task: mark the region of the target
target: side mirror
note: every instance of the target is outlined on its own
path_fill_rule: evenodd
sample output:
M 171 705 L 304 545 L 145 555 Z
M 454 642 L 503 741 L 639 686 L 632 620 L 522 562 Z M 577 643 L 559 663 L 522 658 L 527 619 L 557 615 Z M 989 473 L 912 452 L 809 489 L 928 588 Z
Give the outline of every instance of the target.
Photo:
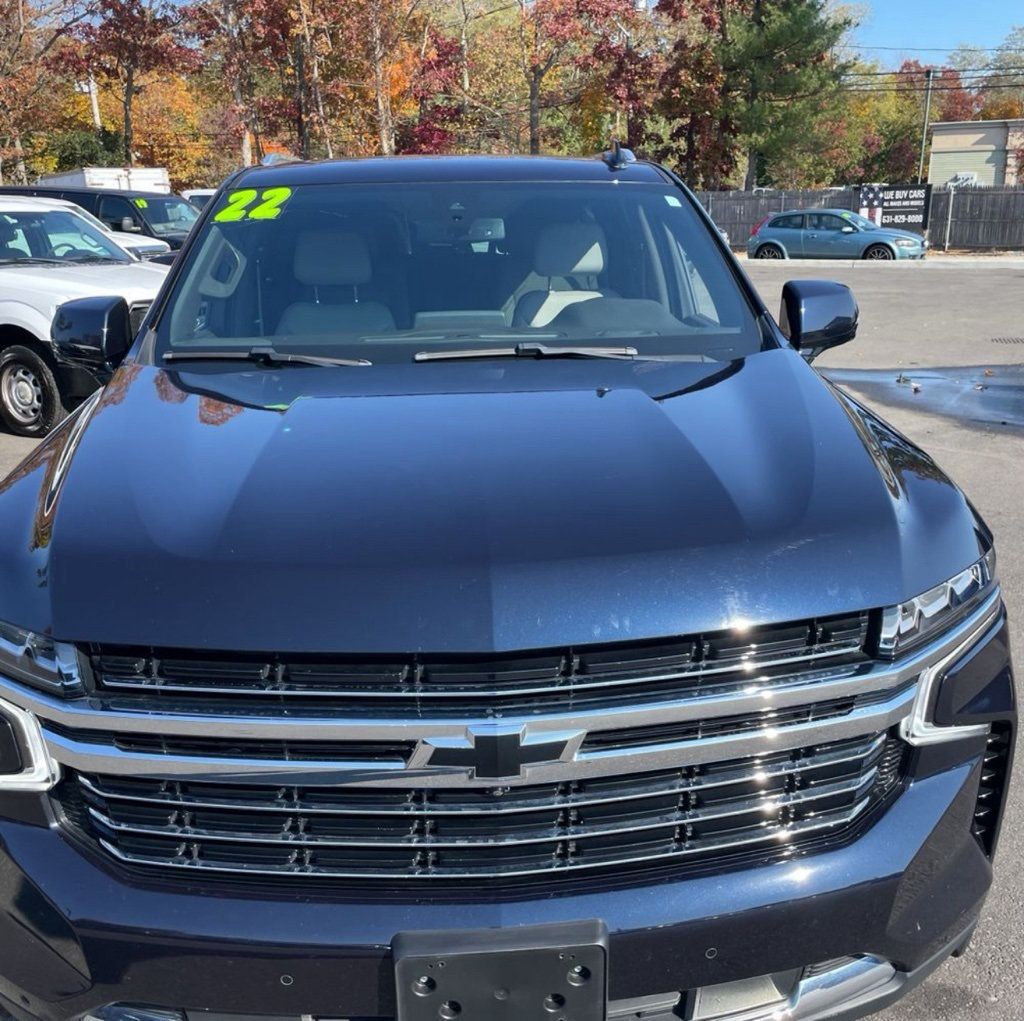
M 841 232 L 845 234 L 851 234 L 857 232 L 857 228 L 851 225 L 847 224 L 841 228 Z
M 781 304 L 780 327 L 791 343 L 809 363 L 823 351 L 851 341 L 857 334 L 859 311 L 858 306 L 850 288 L 841 283 L 824 280 L 791 280 L 784 285 Z
M 121 218 L 119 229 L 123 232 L 132 233 L 141 232 L 141 228 L 132 216 L 125 216 Z
M 87 370 L 102 382 L 106 381 L 124 358 L 133 343 L 129 306 L 123 297 L 83 297 L 58 306 L 51 329 L 51 336 L 59 358 L 64 361 Z

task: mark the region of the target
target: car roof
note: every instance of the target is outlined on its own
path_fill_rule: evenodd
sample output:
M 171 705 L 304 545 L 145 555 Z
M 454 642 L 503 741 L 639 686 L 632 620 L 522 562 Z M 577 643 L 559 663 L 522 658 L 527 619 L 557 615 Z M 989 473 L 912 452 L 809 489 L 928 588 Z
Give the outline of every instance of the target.
M 33 184 L 28 185 L 0 186 L 0 196 L 9 195 L 23 195 L 27 192 L 33 192 L 54 193 L 56 198 L 62 193 L 96 194 L 115 195 L 130 198 L 138 197 L 153 198 L 171 198 L 176 197 L 174 192 L 151 191 L 128 189 L 93 187 L 82 185 Z
M 56 197 L 52 198 L 43 196 L 9 195 L 0 193 L 0 211 L 7 208 L 14 210 L 54 211 L 58 209 L 63 209 L 73 212 L 80 212 L 79 208 L 74 202 Z
M 70 208 L 76 211 L 81 208 L 71 200 L 61 198 L 57 196 L 40 196 L 5 194 L 0 193 L 0 203 L 5 204 L 11 202 L 18 206 L 45 206 L 51 208 Z
M 853 211 L 848 209 L 836 208 L 825 208 L 813 207 L 815 208 L 797 209 L 786 210 L 776 214 L 772 214 L 773 219 L 779 216 L 790 215 L 800 215 L 808 213 L 827 213 L 842 216 L 853 215 Z
M 613 170 L 600 158 L 474 155 L 470 156 L 410 156 L 281 163 L 244 169 L 231 182 L 234 187 L 243 182 L 266 186 L 283 185 L 454 182 L 638 182 L 667 184 L 673 182 L 665 170 L 652 163 L 637 161 Z

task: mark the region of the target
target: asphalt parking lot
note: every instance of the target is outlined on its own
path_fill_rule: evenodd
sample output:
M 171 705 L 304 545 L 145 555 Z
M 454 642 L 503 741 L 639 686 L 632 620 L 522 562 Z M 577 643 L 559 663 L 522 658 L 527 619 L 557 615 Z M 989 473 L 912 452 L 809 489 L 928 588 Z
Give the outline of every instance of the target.
M 829 276 L 853 287 L 861 307 L 861 330 L 854 343 L 825 354 L 814 364 L 839 381 L 853 376 L 862 382 L 849 388 L 930 453 L 971 498 L 996 533 L 1000 576 L 1009 609 L 1019 675 L 1024 639 L 1024 428 L 1004 425 L 984 407 L 1001 379 L 1024 377 L 1012 369 L 1024 362 L 1024 266 L 858 266 L 854 268 L 751 262 L 746 268 L 771 309 L 778 308 L 783 283 L 792 277 Z M 995 886 L 982 924 L 967 956 L 945 964 L 931 980 L 894 1008 L 878 1016 L 886 1021 L 1003 1021 L 1024 1018 L 1024 874 L 1020 863 L 1024 844 L 1024 794 L 1018 776 L 997 862 Z M 937 366 L 955 370 L 942 375 L 958 383 L 964 400 L 951 409 L 947 403 L 930 404 L 928 369 Z M 1018 412 L 1024 412 L 1024 388 L 1018 386 L 1014 398 Z M 877 385 L 863 385 L 865 370 L 877 379 Z M 901 374 L 911 382 L 895 384 Z
M 1024 411 L 1024 260 L 990 265 L 861 266 L 752 262 L 746 268 L 771 308 L 777 310 L 782 284 L 791 277 L 827 276 L 853 285 L 861 305 L 863 326 L 856 342 L 820 358 L 816 365 L 872 405 L 913 440 L 923 445 L 967 492 L 996 532 L 1001 575 L 1019 661 L 1024 645 L 1024 423 L 1014 424 Z M 1018 781 L 1004 833 L 996 883 L 982 926 L 967 957 L 948 963 L 926 984 L 897 1007 L 879 1016 L 887 1021 L 991 1021 L 1024 1018 L 1024 870 L 1018 861 L 1024 845 L 1024 781 Z M 35 444 L 0 431 L 0 473 L 7 474 Z

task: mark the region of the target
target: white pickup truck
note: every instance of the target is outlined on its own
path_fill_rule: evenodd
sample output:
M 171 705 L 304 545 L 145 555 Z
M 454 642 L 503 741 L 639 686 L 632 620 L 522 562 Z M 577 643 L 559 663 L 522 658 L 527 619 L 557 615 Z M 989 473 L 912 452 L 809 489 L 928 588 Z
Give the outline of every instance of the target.
M 135 261 L 109 237 L 69 210 L 54 208 L 50 202 L 0 196 L 0 420 L 10 430 L 21 436 L 43 436 L 99 383 L 81 370 L 58 363 L 50 339 L 51 324 L 58 305 L 75 298 L 112 295 L 123 296 L 130 306 L 133 326 L 137 329 L 166 276 L 167 266 Z

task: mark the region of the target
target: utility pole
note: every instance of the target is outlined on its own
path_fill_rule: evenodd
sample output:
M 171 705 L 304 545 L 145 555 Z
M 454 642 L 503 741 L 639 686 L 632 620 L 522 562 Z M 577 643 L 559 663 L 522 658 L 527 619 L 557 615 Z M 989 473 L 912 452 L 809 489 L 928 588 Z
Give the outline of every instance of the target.
M 925 108 L 920 153 L 919 170 L 917 178 L 917 184 L 923 183 L 925 159 L 930 118 L 933 79 L 935 72 L 933 68 L 927 68 L 926 73 L 926 89 Z

